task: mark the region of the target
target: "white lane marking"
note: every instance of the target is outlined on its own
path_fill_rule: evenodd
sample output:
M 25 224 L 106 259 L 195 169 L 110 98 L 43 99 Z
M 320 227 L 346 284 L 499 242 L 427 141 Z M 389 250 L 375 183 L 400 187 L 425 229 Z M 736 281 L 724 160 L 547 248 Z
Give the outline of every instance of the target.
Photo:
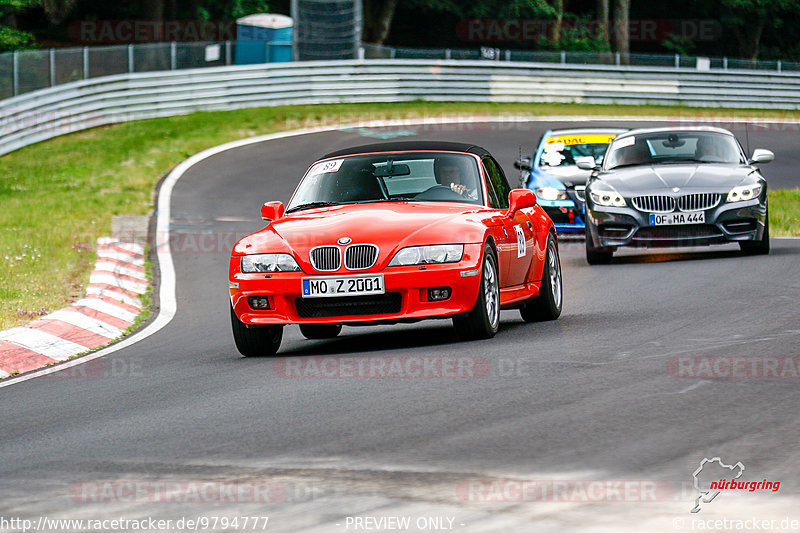
M 141 283 L 119 278 L 110 273 L 98 272 L 93 272 L 90 276 L 90 283 L 97 284 L 105 284 L 118 287 L 135 292 L 139 294 L 143 294 L 147 291 L 147 287 L 146 283 Z
M 99 335 L 109 338 L 110 340 L 120 336 L 124 331 L 117 327 L 78 312 L 63 309 L 42 317 L 43 320 L 52 319 L 59 320 Z
M 77 344 L 37 329 L 20 327 L 10 329 L 0 332 L 0 340 L 8 341 L 58 361 L 63 361 L 76 354 L 87 351 L 86 347 Z
M 134 265 L 140 266 L 144 266 L 144 259 L 135 257 L 124 253 L 111 250 L 98 250 L 97 253 L 98 258 L 104 258 L 115 259 L 121 261 L 130 263 Z
M 83 298 L 73 303 L 72 306 L 81 306 L 88 307 L 131 323 L 135 320 L 137 314 L 129 311 L 121 307 L 105 301 L 94 298 Z
M 117 291 L 105 287 L 101 287 L 94 285 L 89 285 L 86 292 L 87 294 L 98 295 L 112 298 L 124 303 L 131 305 L 138 308 L 142 307 L 141 301 L 137 298 L 132 297 Z
M 703 385 L 707 384 L 710 382 L 707 380 L 702 380 L 684 389 L 677 392 L 677 394 L 683 394 L 687 392 L 689 392 L 698 388 Z
M 547 123 L 556 121 L 583 123 L 588 121 L 619 122 L 674 122 L 676 117 L 654 116 L 519 116 L 514 117 L 496 116 L 454 116 L 370 121 L 308 128 L 270 134 L 234 141 L 210 148 L 191 156 L 176 166 L 165 178 L 158 192 L 156 233 L 155 241 L 161 281 L 159 291 L 160 312 L 149 325 L 137 333 L 111 346 L 59 366 L 29 373 L 9 381 L 0 381 L 0 388 L 8 386 L 98 359 L 139 342 L 159 331 L 173 320 L 177 310 L 175 290 L 176 280 L 169 239 L 172 193 L 177 182 L 193 166 L 213 156 L 233 149 L 269 141 L 352 128 L 376 128 L 402 126 L 412 126 L 481 123 L 519 123 L 528 122 Z M 680 117 L 680 121 L 747 123 L 789 123 L 786 119 L 738 118 L 731 117 L 726 120 L 716 117 Z M 101 256 L 121 259 L 108 252 Z M 133 264 L 143 265 L 144 261 L 138 258 Z
M 146 283 L 146 277 L 144 273 L 138 270 L 126 267 L 115 263 L 104 261 L 101 259 L 95 263 L 94 270 L 97 271 L 108 271 L 140 279 Z

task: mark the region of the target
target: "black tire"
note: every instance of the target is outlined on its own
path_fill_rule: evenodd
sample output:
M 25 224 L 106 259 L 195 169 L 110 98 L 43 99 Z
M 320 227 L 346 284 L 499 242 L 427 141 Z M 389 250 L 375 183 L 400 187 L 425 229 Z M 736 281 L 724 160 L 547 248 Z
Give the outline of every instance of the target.
M 741 251 L 749 255 L 767 255 L 770 251 L 769 228 L 769 222 L 768 213 L 767 213 L 763 235 L 761 240 L 755 241 L 743 241 L 739 242 Z
M 550 234 L 548 238 L 547 251 L 541 286 L 539 295 L 523 305 L 520 309 L 521 318 L 526 322 L 544 321 L 557 319 L 561 315 L 563 298 L 563 289 L 560 260 L 554 235 Z
M 342 329 L 342 324 L 303 324 L 299 326 L 302 334 L 308 339 L 328 339 L 337 337 Z
M 613 248 L 596 246 L 593 239 L 592 234 L 588 226 L 587 227 L 585 233 L 586 260 L 591 265 L 605 265 L 611 263 L 613 254 Z
M 231 306 L 230 312 L 233 336 L 238 351 L 245 357 L 271 356 L 276 354 L 281 344 L 284 325 L 279 325 L 249 326 L 243 323 L 239 320 Z
M 484 248 L 483 262 L 480 274 L 481 278 L 480 290 L 475 304 L 472 310 L 465 315 L 453 318 L 453 324 L 458 336 L 464 339 L 487 339 L 493 337 L 499 329 L 500 308 L 499 287 L 499 273 L 496 255 L 491 246 L 487 243 Z

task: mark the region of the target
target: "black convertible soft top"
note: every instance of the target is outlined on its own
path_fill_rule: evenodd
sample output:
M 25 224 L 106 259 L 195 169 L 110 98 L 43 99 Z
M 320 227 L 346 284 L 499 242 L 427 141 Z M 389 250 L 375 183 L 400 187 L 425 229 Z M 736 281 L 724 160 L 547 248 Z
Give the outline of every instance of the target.
M 471 144 L 440 141 L 404 141 L 400 142 L 394 142 L 378 143 L 353 147 L 332 152 L 325 155 L 321 159 L 351 155 L 378 152 L 401 151 L 407 152 L 420 151 L 449 151 L 469 153 L 482 157 L 490 155 L 487 150 L 479 146 Z

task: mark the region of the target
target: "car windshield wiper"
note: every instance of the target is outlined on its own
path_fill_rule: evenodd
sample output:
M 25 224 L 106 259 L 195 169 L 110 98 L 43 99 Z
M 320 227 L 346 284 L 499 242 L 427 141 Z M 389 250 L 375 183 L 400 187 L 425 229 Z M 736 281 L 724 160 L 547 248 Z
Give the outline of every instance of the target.
M 634 163 L 630 163 L 620 164 L 613 167 L 609 170 L 612 170 L 625 167 L 635 166 L 639 166 L 650 165 L 654 163 L 652 162 L 638 162 Z
M 663 160 L 658 163 L 661 164 L 673 164 L 678 163 L 676 164 L 687 163 L 710 163 L 710 161 L 706 161 L 694 158 L 678 158 Z
M 287 213 L 302 210 L 321 207 L 325 207 L 339 205 L 341 204 L 339 202 L 319 201 L 311 202 L 291 207 L 291 208 L 286 211 Z

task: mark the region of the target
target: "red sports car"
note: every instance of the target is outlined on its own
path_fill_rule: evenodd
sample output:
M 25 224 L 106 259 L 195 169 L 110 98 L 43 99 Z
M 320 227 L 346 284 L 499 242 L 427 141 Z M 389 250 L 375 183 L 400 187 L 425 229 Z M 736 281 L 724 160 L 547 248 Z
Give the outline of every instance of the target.
M 562 305 L 562 279 L 555 227 L 530 190 L 511 189 L 498 162 L 484 149 L 474 145 L 439 142 L 398 142 L 357 147 L 328 154 L 310 166 L 286 207 L 280 202 L 264 203 L 261 213 L 267 227 L 238 241 L 232 252 L 229 271 L 232 329 L 237 348 L 244 356 L 273 355 L 279 350 L 284 325 L 298 323 L 305 338 L 334 338 L 344 325 L 410 322 L 432 318 L 450 318 L 462 338 L 490 338 L 498 331 L 500 309 L 519 308 L 524 321 L 549 320 L 559 317 Z

